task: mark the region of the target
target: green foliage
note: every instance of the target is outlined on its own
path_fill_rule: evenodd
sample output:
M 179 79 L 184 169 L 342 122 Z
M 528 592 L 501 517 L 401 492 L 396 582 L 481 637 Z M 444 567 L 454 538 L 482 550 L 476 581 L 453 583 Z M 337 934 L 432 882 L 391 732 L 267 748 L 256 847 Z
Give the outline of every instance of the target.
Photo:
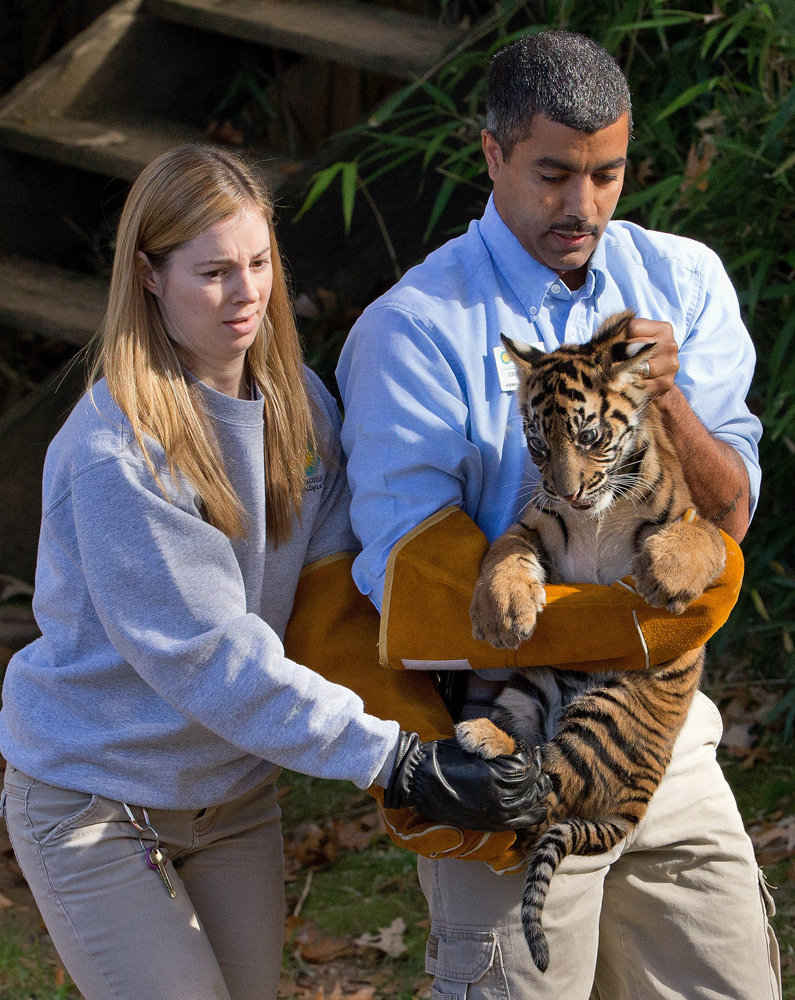
M 595 0 L 587 5 L 564 0 L 535 3 L 499 3 L 436 72 L 403 88 L 357 130 L 359 154 L 343 166 L 360 190 L 412 157 L 422 165 L 425 182 L 435 184 L 436 197 L 427 222 L 426 239 L 437 238 L 443 221 L 448 232 L 463 229 L 469 220 L 448 217 L 452 193 L 463 185 L 476 191 L 484 203 L 490 187 L 480 146 L 481 117 L 489 56 L 519 35 L 548 28 L 566 28 L 592 36 L 614 54 L 627 75 L 633 95 L 635 125 L 626 184 L 617 215 L 647 226 L 697 238 L 717 250 L 732 277 L 759 356 L 750 404 L 761 419 L 765 433 L 760 447 L 764 481 L 758 512 L 745 546 L 746 580 L 738 607 L 711 647 L 714 652 L 744 652 L 764 676 L 795 679 L 792 635 L 795 628 L 795 519 L 791 518 L 795 443 L 795 313 L 792 307 L 795 248 L 793 241 L 793 169 L 795 165 L 795 9 L 789 0 L 694 0 L 681 6 L 667 0 Z M 795 691 L 779 702 L 789 735 L 795 733 Z M 325 192 L 336 175 L 334 166 L 316 179 L 312 200 Z M 344 208 L 349 222 L 354 208 L 349 194 Z

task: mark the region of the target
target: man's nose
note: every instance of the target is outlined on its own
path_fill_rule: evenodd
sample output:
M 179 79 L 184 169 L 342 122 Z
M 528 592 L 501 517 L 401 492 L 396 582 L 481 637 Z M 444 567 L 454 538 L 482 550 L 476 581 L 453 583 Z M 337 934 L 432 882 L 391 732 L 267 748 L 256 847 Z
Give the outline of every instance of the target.
M 596 214 L 596 208 L 593 183 L 589 177 L 575 177 L 570 179 L 566 187 L 564 203 L 564 211 L 567 216 L 573 217 L 581 221 L 593 221 Z

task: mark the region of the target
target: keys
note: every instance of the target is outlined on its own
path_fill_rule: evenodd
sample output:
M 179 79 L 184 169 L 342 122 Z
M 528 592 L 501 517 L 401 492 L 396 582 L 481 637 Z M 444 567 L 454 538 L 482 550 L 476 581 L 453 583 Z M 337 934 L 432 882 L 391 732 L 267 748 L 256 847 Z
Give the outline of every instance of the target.
M 153 870 L 157 871 L 170 897 L 175 898 L 176 892 L 166 869 L 167 855 L 159 846 L 155 845 L 146 848 L 145 853 L 145 860 L 148 867 Z

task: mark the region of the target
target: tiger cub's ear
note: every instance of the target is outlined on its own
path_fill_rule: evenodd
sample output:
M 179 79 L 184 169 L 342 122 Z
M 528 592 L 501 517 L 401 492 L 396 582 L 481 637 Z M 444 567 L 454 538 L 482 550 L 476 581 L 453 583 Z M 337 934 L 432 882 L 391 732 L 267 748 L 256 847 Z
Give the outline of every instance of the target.
M 513 361 L 520 365 L 533 367 L 537 363 L 546 356 L 544 352 L 529 344 L 525 343 L 516 342 L 501 333 L 501 339 L 508 353 Z
M 591 344 L 597 353 L 599 363 L 606 381 L 614 381 L 623 375 L 634 377 L 640 375 L 644 370 L 647 362 L 653 355 L 657 346 L 657 342 L 629 339 L 629 324 L 636 314 L 631 309 L 607 318 L 597 332 Z

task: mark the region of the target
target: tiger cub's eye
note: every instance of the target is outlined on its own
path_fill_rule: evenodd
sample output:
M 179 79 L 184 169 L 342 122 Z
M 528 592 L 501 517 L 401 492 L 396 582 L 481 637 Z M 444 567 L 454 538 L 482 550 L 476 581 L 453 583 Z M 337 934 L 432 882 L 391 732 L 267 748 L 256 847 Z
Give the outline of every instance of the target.
M 582 430 L 578 435 L 578 441 L 580 444 L 587 445 L 595 443 L 599 437 L 599 432 L 597 428 L 592 427 Z

